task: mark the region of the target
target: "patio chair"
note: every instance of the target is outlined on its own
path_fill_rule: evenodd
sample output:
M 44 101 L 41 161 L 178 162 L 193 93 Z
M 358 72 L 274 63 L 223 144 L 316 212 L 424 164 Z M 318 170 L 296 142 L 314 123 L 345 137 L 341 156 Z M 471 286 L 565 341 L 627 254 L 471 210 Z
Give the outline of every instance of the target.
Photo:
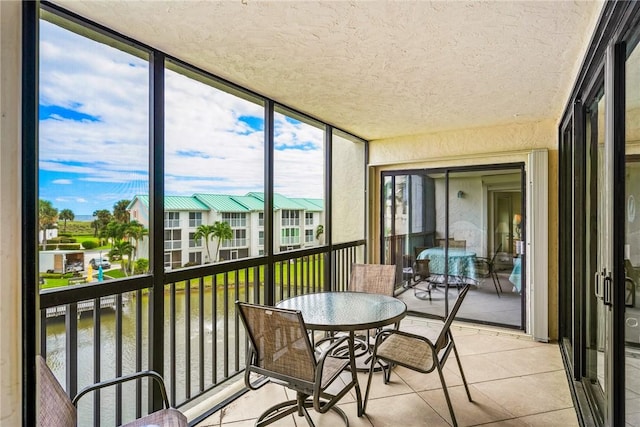
M 389 382 L 392 366 L 397 365 L 422 373 L 429 373 L 436 370 L 439 376 L 453 424 L 457 426 L 455 415 L 450 399 L 443 372 L 444 366 L 451 352 L 454 353 L 469 401 L 472 401 L 470 393 L 450 327 L 471 285 L 467 283 L 462 289 L 449 315 L 444 319 L 442 328 L 437 338 L 434 342 L 423 336 L 398 330 L 386 330 L 379 333 L 377 337 L 373 353 L 372 368 L 379 359 L 387 362 L 386 367 L 383 372 L 383 377 L 385 384 Z M 363 414 L 366 410 L 374 370 L 370 369 L 363 407 Z
M 122 427 L 138 427 L 156 425 L 170 427 L 188 427 L 187 418 L 178 410 L 170 406 L 163 380 L 159 374 L 153 371 L 144 371 L 101 382 L 84 388 L 71 401 L 47 365 L 45 359 L 38 354 L 36 362 L 39 391 L 39 404 L 38 425 L 44 427 L 66 427 L 75 426 L 77 422 L 77 404 L 80 398 L 88 393 L 102 388 L 119 384 L 145 377 L 149 377 L 158 383 L 163 399 L 165 408 L 161 410 L 151 413 L 146 416 L 123 425 Z
M 426 299 L 424 295 L 428 295 L 429 302 L 431 300 L 431 291 L 435 285 L 432 275 L 429 268 L 430 259 L 418 259 L 419 254 L 424 250 L 429 248 L 425 247 L 414 247 L 415 259 L 413 279 L 413 283 L 412 287 L 414 291 L 414 296 L 419 299 Z
M 395 287 L 396 265 L 370 264 L 352 264 L 350 277 L 348 287 L 349 291 L 358 292 L 365 292 L 393 296 Z M 357 357 L 361 356 L 366 353 L 370 353 L 373 344 L 373 340 L 379 329 L 360 331 L 355 331 L 355 344 L 358 351 Z M 366 358 L 365 363 L 369 362 L 370 358 Z M 399 323 L 394 326 L 397 330 Z
M 497 255 L 500 251 L 502 247 L 502 244 L 499 244 L 496 250 L 491 258 L 481 257 L 476 257 L 476 265 L 477 269 L 484 272 L 484 277 L 491 277 L 498 297 L 499 297 L 502 290 L 498 275 L 495 266 L 495 262 Z
M 240 302 L 236 305 L 249 337 L 250 344 L 245 371 L 245 385 L 254 391 L 270 381 L 284 386 L 296 392 L 296 399 L 277 404 L 266 410 L 257 420 L 255 426 L 265 426 L 294 413 L 305 418 L 310 426 L 315 426 L 306 408 L 311 408 L 322 414 L 332 410 L 339 414 L 348 427 L 348 419 L 345 413 L 335 405 L 351 388 L 356 387 L 357 396 L 360 396 L 360 388 L 354 373 L 349 381 L 337 380 L 342 372 L 348 369 L 355 373 L 355 363 L 349 358 L 332 357 L 335 347 L 345 345 L 348 337 L 339 338 L 316 359 L 301 312 Z M 262 378 L 252 382 L 251 374 L 256 374 Z M 332 385 L 332 394 L 326 391 Z

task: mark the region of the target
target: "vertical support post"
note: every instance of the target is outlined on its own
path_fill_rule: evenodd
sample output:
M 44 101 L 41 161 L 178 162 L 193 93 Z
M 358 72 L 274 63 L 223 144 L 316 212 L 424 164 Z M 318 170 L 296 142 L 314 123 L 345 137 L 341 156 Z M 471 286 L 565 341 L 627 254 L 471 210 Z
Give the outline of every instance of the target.
M 274 185 L 274 104 L 273 100 L 265 100 L 265 116 L 264 135 L 265 139 L 264 156 L 265 156 L 264 165 L 265 194 L 264 201 L 264 251 L 267 258 L 265 266 L 264 276 L 265 280 L 264 293 L 264 303 L 267 305 L 275 305 L 275 269 L 273 265 L 274 260 L 273 256 L 274 252 L 274 205 L 273 201 Z
M 164 71 L 165 57 L 162 53 L 155 51 L 150 55 L 150 80 L 149 84 L 150 104 L 150 129 L 149 133 L 150 179 L 149 187 L 150 231 L 150 261 L 153 284 L 149 298 L 149 368 L 163 375 L 164 365 L 164 222 Z M 159 386 L 153 385 L 149 405 L 154 410 L 160 410 L 163 405 Z

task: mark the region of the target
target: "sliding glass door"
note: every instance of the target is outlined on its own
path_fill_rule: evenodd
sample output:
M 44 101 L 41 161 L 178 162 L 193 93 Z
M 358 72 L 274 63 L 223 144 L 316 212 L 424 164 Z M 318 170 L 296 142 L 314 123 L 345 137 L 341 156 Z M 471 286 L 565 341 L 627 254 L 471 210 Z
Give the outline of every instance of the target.
M 438 169 L 383 172 L 382 196 L 383 262 L 397 264 L 402 284 L 398 297 L 406 302 L 410 311 L 427 316 L 445 316 L 452 300 L 456 298 L 458 289 L 462 284 L 471 283 L 472 287 L 458 317 L 469 321 L 524 329 L 525 267 L 525 228 L 523 174 L 523 164 L 507 164 Z M 427 278 L 417 261 L 428 259 L 429 270 Z

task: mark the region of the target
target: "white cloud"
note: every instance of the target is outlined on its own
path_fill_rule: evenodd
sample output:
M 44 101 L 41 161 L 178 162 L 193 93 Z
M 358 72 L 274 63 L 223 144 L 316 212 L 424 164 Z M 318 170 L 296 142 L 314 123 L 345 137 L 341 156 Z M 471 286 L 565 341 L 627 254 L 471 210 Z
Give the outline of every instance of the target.
M 74 182 L 72 180 L 68 179 L 57 179 L 52 181 L 52 184 L 65 185 L 70 185 Z
M 75 199 L 77 203 L 108 203 L 148 191 L 149 128 L 148 95 L 148 66 L 146 61 L 105 45 L 88 40 L 46 22 L 41 23 L 41 76 L 40 101 L 43 106 L 64 107 L 95 119 L 78 121 L 78 116 L 59 114 L 40 121 L 40 168 L 44 171 L 66 174 L 64 179 L 53 178 L 55 184 L 73 184 L 78 190 Z M 261 123 L 265 114 L 261 103 L 253 103 L 167 69 L 165 80 L 165 190 L 167 194 L 191 194 L 197 192 L 241 194 L 251 191 L 264 191 L 264 132 L 260 129 L 254 129 L 242 118 L 251 117 L 250 123 Z M 281 194 L 300 197 L 322 197 L 324 165 L 323 130 L 303 123 L 292 123 L 280 114 L 275 114 L 276 151 L 274 161 L 276 190 Z

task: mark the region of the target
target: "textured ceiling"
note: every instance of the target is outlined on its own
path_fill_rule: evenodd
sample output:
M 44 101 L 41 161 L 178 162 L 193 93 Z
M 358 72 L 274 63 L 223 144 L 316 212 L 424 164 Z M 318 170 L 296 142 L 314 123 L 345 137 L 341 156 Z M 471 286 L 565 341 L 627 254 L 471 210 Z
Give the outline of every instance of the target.
M 600 1 L 434 1 L 406 2 L 360 1 L 160 1 L 55 1 L 65 8 L 247 88 L 365 138 L 372 139 L 558 118 L 562 112 L 602 6 Z

